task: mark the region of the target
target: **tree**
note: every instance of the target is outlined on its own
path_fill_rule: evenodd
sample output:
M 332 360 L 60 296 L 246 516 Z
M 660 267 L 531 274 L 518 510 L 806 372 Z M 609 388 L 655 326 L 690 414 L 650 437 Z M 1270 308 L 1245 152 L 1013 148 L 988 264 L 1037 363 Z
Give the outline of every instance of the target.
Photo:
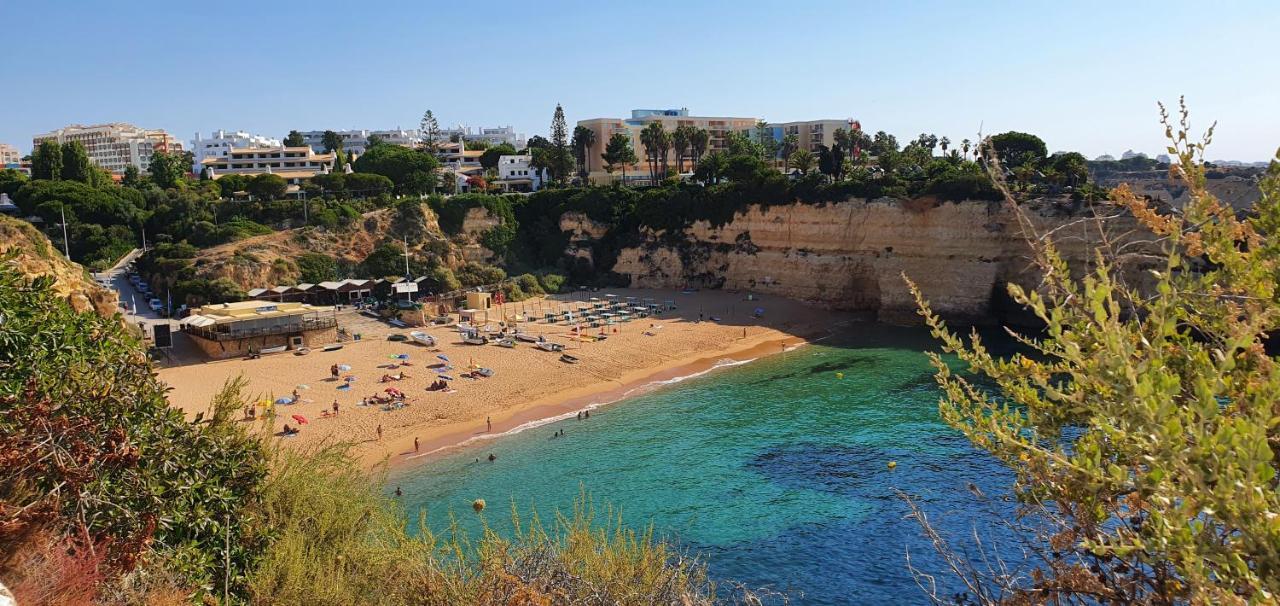
M 370 134 L 366 139 L 366 145 L 365 147 L 366 151 L 371 148 L 375 147 L 379 145 L 385 145 L 386 141 L 380 135 L 374 134 Z
M 843 174 L 845 155 L 843 150 L 839 143 L 834 143 L 830 148 L 820 145 L 818 147 L 818 167 L 821 172 L 831 177 L 835 181 L 840 181 Z
M 163 189 L 176 187 L 182 180 L 191 165 L 183 154 L 160 151 L 154 151 L 149 161 L 148 169 L 152 182 Z
M 710 140 L 710 133 L 705 129 L 693 127 L 693 129 L 690 134 L 690 146 L 694 164 L 699 164 L 702 157 L 708 149 Z
M 324 151 L 327 153 L 341 152 L 343 148 L 343 139 L 337 132 L 330 130 L 325 130 L 321 140 Z
M 944 135 L 938 142 L 939 145 L 944 156 L 946 155 L 948 148 L 951 142 L 949 138 Z
M 552 143 L 546 138 L 539 135 L 534 135 L 533 137 L 529 138 L 526 144 L 526 149 L 549 148 L 553 147 Z
M 333 257 L 325 254 L 308 252 L 298 256 L 296 263 L 300 274 L 299 278 L 302 282 L 314 284 L 325 281 L 335 280 L 337 276 L 337 262 Z
M 590 172 L 589 153 L 590 148 L 594 146 L 596 142 L 595 130 L 579 125 L 575 127 L 573 134 L 572 144 L 581 179 L 585 182 Z
M 463 142 L 463 149 L 470 151 L 484 151 L 490 147 L 490 143 L 485 140 L 471 140 Z M 456 141 L 452 141 L 450 142 L 456 143 Z
M 811 171 L 814 165 L 814 157 L 810 151 L 803 149 L 799 149 L 791 153 L 789 158 L 790 164 L 803 175 Z
M 966 138 L 961 141 L 962 155 L 967 159 L 972 143 L 969 139 Z
M 63 149 L 56 141 L 47 140 L 41 142 L 32 153 L 32 178 L 39 180 L 57 180 L 62 178 L 63 158 Z
M 251 178 L 247 185 L 247 191 L 256 198 L 268 200 L 272 200 L 283 197 L 287 191 L 288 185 L 287 181 L 278 175 L 266 173 L 257 175 Z
M 70 180 L 93 184 L 95 175 L 93 171 L 93 166 L 83 145 L 78 141 L 70 141 L 63 144 L 62 149 L 62 166 L 61 175 L 63 180 Z
M 676 169 L 678 174 L 684 174 L 683 164 L 684 158 L 687 154 L 689 150 L 693 133 L 694 127 L 687 125 L 680 125 L 672 132 L 672 146 L 675 152 L 676 158 Z
M 379 145 L 369 149 L 357 159 L 353 166 L 353 170 L 359 173 L 370 173 L 384 176 L 392 182 L 398 192 L 406 194 L 420 194 L 433 192 L 438 182 L 436 175 L 439 162 L 433 154 L 421 150 L 395 145 Z
M 499 162 L 501 156 L 506 155 L 516 155 L 517 151 L 514 146 L 508 143 L 504 143 L 487 148 L 480 157 L 480 163 L 483 168 L 488 169 L 495 169 Z
M 0 169 L 0 193 L 9 194 L 12 198 L 22 186 L 29 181 L 28 176 L 17 169 Z
M 438 122 L 431 110 L 426 110 L 420 123 L 420 129 L 422 138 L 423 148 L 429 152 L 434 153 L 438 150 L 440 131 Z
M 1047 157 L 1047 148 L 1043 140 L 1034 135 L 1015 131 L 1011 131 L 991 136 L 986 143 L 1005 168 L 1014 168 L 1029 164 L 1036 167 Z
M 729 159 L 724 153 L 717 151 L 713 151 L 699 161 L 694 172 L 694 178 L 704 183 L 717 184 L 724 178 L 729 166 Z
M 283 142 L 286 147 L 300 147 L 305 145 L 305 140 L 302 134 L 296 130 L 290 130 Z
M 916 142 L 922 149 L 926 151 L 929 157 L 932 157 L 933 151 L 937 145 L 938 141 L 938 137 L 934 134 L 923 133 L 917 138 Z
M 122 186 L 136 188 L 140 186 L 142 181 L 140 172 L 136 166 L 129 164 L 125 169 L 122 181 Z
M 791 133 L 784 136 L 781 148 L 781 152 L 784 162 L 784 171 L 790 172 L 791 157 L 799 148 L 798 134 Z
M 762 159 L 766 159 L 771 162 L 775 160 L 783 143 L 775 139 L 773 132 L 766 121 L 760 119 L 755 126 L 755 143 L 761 147 Z
M 628 165 L 636 163 L 638 159 L 632 146 L 630 138 L 625 133 L 614 133 L 610 138 L 602 155 L 602 159 L 606 166 L 606 171 L 611 174 L 614 170 L 620 169 L 622 173 L 622 183 L 625 184 L 625 172 Z
M 883 131 L 878 131 L 874 136 L 869 150 L 873 156 L 879 156 L 896 152 L 899 150 L 899 145 L 895 137 Z
M 1066 185 L 1076 187 L 1087 183 L 1089 174 L 1088 169 L 1088 161 L 1083 155 L 1077 152 L 1055 153 L 1050 159 L 1050 165 L 1061 177 Z
M 550 138 L 554 152 L 551 156 L 549 170 L 552 181 L 563 184 L 571 170 L 572 158 L 568 145 L 568 129 L 562 105 L 557 104 L 553 117 L 550 133 Z
M 665 159 L 670 147 L 670 138 L 663 124 L 657 120 L 649 123 L 640 133 L 640 140 L 645 149 L 646 160 L 649 165 L 651 182 L 656 185 L 660 179 L 659 166 L 665 171 Z
M 1154 236 L 1137 256 L 1119 242 L 1103 242 L 1084 268 L 1070 268 L 1056 248 L 1059 235 L 1027 233 L 1042 278 L 1031 291 L 1010 283 L 1008 294 L 1044 324 L 1034 337 L 1019 337 L 1027 352 L 1003 360 L 986 351 L 976 334 L 967 341 L 947 328 L 913 287 L 920 310 L 934 335 L 961 360 L 955 371 L 937 354 L 931 355 L 944 396 L 939 408 L 943 419 L 1014 470 L 1014 490 L 1025 516 L 1044 532 L 1023 535 L 1036 567 L 1017 588 L 983 575 L 968 586 L 984 588 L 971 603 L 1015 603 L 1107 604 L 1271 604 L 1280 593 L 1280 490 L 1276 490 L 1280 460 L 1280 368 L 1265 345 L 1280 323 L 1275 277 L 1280 270 L 1280 162 L 1273 162 L 1260 185 L 1263 194 L 1252 219 L 1242 219 L 1206 190 L 1203 158 L 1209 135 L 1198 141 L 1189 132 L 1185 107 L 1178 125 L 1162 115 L 1176 161 L 1170 173 L 1187 187 L 1188 200 L 1179 213 L 1159 210 L 1125 186 L 1112 191 L 1112 198 Z M 1123 276 L 1138 271 L 1151 282 L 1142 288 Z M 1090 229 L 1107 229 L 1101 218 Z

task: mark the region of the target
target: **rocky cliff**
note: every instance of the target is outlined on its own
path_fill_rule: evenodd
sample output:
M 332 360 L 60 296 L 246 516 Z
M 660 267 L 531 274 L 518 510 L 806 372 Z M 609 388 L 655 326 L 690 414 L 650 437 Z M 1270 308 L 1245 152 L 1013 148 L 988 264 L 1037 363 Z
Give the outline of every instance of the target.
M 721 227 L 699 221 L 679 234 L 643 232 L 641 245 L 622 249 L 613 270 L 630 278 L 632 286 L 667 288 L 719 288 L 775 294 L 845 310 L 864 312 L 884 322 L 916 323 L 915 305 L 902 276 L 915 280 L 938 313 L 973 324 L 1020 320 L 1011 316 L 1004 284 L 1012 282 L 1034 287 L 1038 277 L 1030 264 L 1030 250 L 1014 209 L 1003 203 L 970 201 L 936 204 L 930 201 L 856 200 L 824 205 L 796 204 L 763 208 L 753 205 Z M 1108 220 L 1101 229 L 1098 221 L 1068 212 L 1053 202 L 1039 201 L 1022 207 L 1032 229 L 1040 234 L 1054 230 L 1054 239 L 1068 262 L 1083 269 L 1103 232 L 1120 239 L 1132 238 L 1137 223 L 1127 213 Z M 574 216 L 567 222 L 576 228 L 568 255 L 580 256 L 596 230 Z
M 110 317 L 117 312 L 117 298 L 114 292 L 95 283 L 83 267 L 66 259 L 53 246 L 49 239 L 28 223 L 0 215 L 0 261 L 11 265 L 28 278 L 47 276 L 53 279 L 52 289 L 61 297 L 65 298 L 76 311 L 93 310 L 105 317 Z

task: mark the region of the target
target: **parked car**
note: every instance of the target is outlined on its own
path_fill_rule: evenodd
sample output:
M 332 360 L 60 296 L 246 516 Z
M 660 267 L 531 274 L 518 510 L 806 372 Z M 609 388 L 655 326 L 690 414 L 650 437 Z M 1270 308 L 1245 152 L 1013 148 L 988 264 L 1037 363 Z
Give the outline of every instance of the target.
M 151 298 L 148 304 L 151 310 L 155 312 L 159 312 L 163 307 L 163 303 L 160 299 L 156 298 Z

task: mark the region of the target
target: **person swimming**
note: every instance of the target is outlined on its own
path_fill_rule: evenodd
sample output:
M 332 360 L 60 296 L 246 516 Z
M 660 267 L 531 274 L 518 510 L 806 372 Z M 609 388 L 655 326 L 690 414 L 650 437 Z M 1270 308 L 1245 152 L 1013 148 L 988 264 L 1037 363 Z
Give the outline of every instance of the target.
M 488 460 L 491 462 L 493 462 L 496 460 L 496 456 L 494 454 L 490 453 L 488 456 Z

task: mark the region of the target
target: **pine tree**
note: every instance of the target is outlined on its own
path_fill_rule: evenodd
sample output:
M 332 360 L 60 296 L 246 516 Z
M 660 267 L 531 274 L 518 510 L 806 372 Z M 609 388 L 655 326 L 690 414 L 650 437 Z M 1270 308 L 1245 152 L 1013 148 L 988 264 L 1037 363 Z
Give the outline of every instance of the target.
M 420 123 L 420 128 L 423 139 L 423 147 L 428 151 L 433 153 L 437 151 L 440 134 L 439 125 L 431 110 L 427 110 L 424 115 Z
M 572 161 L 572 156 L 568 147 L 568 131 L 563 109 L 561 105 L 557 104 L 554 114 L 551 129 L 551 140 L 554 151 L 549 166 L 552 180 L 557 183 L 562 183 L 569 172 Z
M 62 158 L 61 177 L 65 180 L 71 180 L 86 183 L 91 183 L 93 178 L 92 164 L 83 145 L 78 141 L 70 141 L 63 144 L 61 150 Z
M 32 179 L 57 180 L 62 178 L 63 155 L 61 146 L 55 141 L 47 140 L 40 143 L 32 154 Z

